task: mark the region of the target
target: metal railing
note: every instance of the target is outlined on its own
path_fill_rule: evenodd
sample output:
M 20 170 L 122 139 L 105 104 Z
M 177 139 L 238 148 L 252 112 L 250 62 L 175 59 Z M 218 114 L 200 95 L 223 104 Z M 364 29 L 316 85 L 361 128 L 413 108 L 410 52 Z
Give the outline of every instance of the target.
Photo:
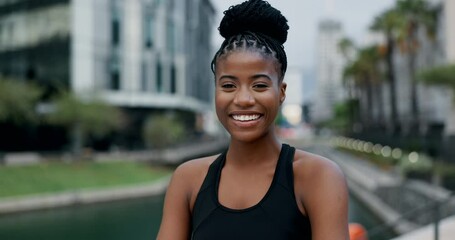
M 385 231 L 393 228 L 393 226 L 399 224 L 401 221 L 406 220 L 411 216 L 418 214 L 433 214 L 434 234 L 434 240 L 439 240 L 439 225 L 441 218 L 441 209 L 444 207 L 448 207 L 452 200 L 455 195 L 453 191 L 448 197 L 442 200 L 435 200 L 432 202 L 420 207 L 418 207 L 399 216 L 399 218 L 393 221 L 384 223 L 384 224 L 367 229 L 369 237 L 372 238 L 380 234 Z M 455 207 L 450 214 L 455 214 Z

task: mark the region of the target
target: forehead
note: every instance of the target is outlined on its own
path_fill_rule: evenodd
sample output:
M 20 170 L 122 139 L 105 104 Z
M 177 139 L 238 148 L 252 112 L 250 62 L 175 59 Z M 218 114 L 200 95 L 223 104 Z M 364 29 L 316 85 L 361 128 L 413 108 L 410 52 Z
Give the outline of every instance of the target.
M 237 73 L 250 74 L 265 73 L 278 76 L 279 69 L 279 65 L 277 60 L 272 56 L 260 53 L 256 51 L 246 50 L 235 50 L 237 51 L 230 52 L 219 57 L 216 62 L 215 71 L 215 75 L 224 74 L 232 74 Z

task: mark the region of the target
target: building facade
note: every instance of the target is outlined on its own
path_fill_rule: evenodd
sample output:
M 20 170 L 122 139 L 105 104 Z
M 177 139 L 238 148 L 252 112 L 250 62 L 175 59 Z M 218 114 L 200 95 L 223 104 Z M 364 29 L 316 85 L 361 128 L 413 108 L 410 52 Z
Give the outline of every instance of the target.
M 104 96 L 110 103 L 120 106 L 168 108 L 181 108 L 193 111 L 205 111 L 211 99 L 210 91 L 213 78 L 210 71 L 210 52 L 209 44 L 211 24 L 214 10 L 209 1 L 205 0 L 172 1 L 154 0 L 132 0 L 128 1 L 114 0 L 102 0 L 98 1 L 82 0 L 73 1 L 72 14 L 72 28 L 74 39 L 71 44 L 72 57 L 71 74 L 71 87 L 76 92 L 82 94 L 95 90 Z
M 72 91 L 82 98 L 99 98 L 126 111 L 127 115 L 134 116 L 130 126 L 140 126 L 147 115 L 159 112 L 175 111 L 181 114 L 191 129 L 199 115 L 207 114 L 212 108 L 213 76 L 210 69 L 212 51 L 209 44 L 215 11 L 210 0 L 68 0 L 0 0 L 0 76 L 36 81 L 42 86 L 47 86 L 50 92 L 63 88 Z M 137 127 L 130 139 L 141 138 L 140 127 Z

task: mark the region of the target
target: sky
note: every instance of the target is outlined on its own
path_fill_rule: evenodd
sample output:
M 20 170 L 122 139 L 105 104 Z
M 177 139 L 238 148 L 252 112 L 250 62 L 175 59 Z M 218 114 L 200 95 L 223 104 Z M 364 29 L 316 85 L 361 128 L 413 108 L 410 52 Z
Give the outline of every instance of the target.
M 367 32 L 369 26 L 375 17 L 386 9 L 393 6 L 395 0 L 267 0 L 271 5 L 281 11 L 283 15 L 287 18 L 290 29 L 288 33 L 288 41 L 284 44 L 288 58 L 288 65 L 295 68 L 312 69 L 315 64 L 315 56 L 317 29 L 317 25 L 320 20 L 328 17 L 340 21 L 347 36 L 356 42 L 361 43 Z M 211 0 L 214 5 L 217 12 L 216 15 L 215 27 L 217 28 L 221 19 L 223 16 L 222 12 L 232 5 L 239 4 L 245 0 Z M 216 29 L 212 38 L 214 46 L 218 47 L 223 42 Z

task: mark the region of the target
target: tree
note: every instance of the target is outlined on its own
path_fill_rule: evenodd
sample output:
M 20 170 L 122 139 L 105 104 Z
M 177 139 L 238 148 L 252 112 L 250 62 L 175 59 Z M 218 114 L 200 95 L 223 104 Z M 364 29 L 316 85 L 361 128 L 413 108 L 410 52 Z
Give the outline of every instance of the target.
M 397 104 L 397 100 L 395 72 L 393 58 L 395 50 L 396 40 L 399 30 L 402 29 L 405 22 L 404 19 L 396 9 L 389 9 L 384 12 L 376 17 L 374 21 L 370 27 L 370 29 L 375 31 L 379 31 L 383 33 L 386 39 L 385 45 L 379 47 L 379 52 L 381 57 L 385 59 L 386 73 L 386 77 L 389 84 L 390 100 L 391 109 L 390 116 L 390 120 L 391 128 L 394 133 L 397 131 L 398 124 L 397 121 L 398 117 Z
M 419 113 L 416 78 L 416 56 L 420 46 L 418 32 L 419 28 L 422 27 L 426 28 L 427 35 L 431 40 L 435 34 L 437 23 L 437 11 L 429 5 L 427 1 L 423 0 L 399 0 L 396 4 L 396 10 L 404 19 L 404 24 L 401 25 L 400 33 L 397 40 L 400 42 L 402 52 L 408 53 L 408 64 L 410 80 L 411 106 L 411 111 L 413 122 L 412 121 L 413 127 L 417 127 L 419 117 Z
M 352 40 L 348 38 L 342 38 L 338 43 L 338 49 L 341 53 L 348 64 L 352 63 L 354 60 L 354 56 L 357 50 L 357 49 Z M 344 85 L 347 87 L 348 93 L 349 98 L 353 98 L 353 91 L 351 81 L 349 81 L 349 78 L 345 78 L 347 79 L 344 79 Z
M 351 71 L 355 71 L 353 65 L 351 65 L 354 60 L 355 54 L 357 49 L 352 40 L 348 38 L 342 38 L 338 43 L 338 48 L 341 53 L 345 59 L 349 67 L 345 67 L 343 74 L 343 84 L 346 88 L 348 93 L 348 98 L 347 102 L 355 102 L 357 98 L 354 94 L 355 90 L 355 83 L 352 78 L 353 74 L 351 74 Z M 347 124 L 350 125 L 350 130 L 355 132 L 354 125 L 358 120 L 357 115 L 357 108 L 354 108 L 354 104 L 347 104 L 347 112 L 349 113 L 347 116 Z M 337 109 L 335 109 L 335 113 L 337 113 Z M 337 114 L 334 115 L 337 117 Z
M 361 89 L 366 98 L 366 104 L 367 104 L 364 115 L 363 123 L 368 126 L 369 124 L 373 122 L 373 118 L 374 92 L 378 93 L 380 95 L 376 95 L 376 101 L 378 105 L 380 111 L 382 111 L 382 97 L 380 93 L 380 89 L 377 91 L 373 91 L 374 86 L 378 86 L 380 82 L 381 77 L 381 73 L 379 69 L 379 62 L 380 58 L 377 50 L 377 46 L 373 46 L 360 49 L 357 55 L 356 59 L 346 66 L 343 72 L 343 78 L 346 82 L 349 78 L 353 81 L 353 85 Z M 359 98 L 363 98 L 360 95 Z
M 448 64 L 450 65 L 437 66 L 418 72 L 418 79 L 427 84 L 439 86 L 448 87 L 452 89 L 452 93 L 455 94 L 455 64 Z M 453 147 L 455 142 L 455 97 L 453 94 L 452 97 L 452 107 L 445 122 L 444 131 L 445 131 L 444 144 L 444 150 L 446 154 L 447 159 L 453 159 L 455 156 L 455 151 Z M 437 172 L 434 176 L 435 182 L 440 182 L 440 176 Z
M 177 143 L 183 140 L 186 134 L 185 129 L 183 123 L 178 120 L 175 116 L 167 114 L 159 114 L 157 115 L 152 115 L 148 117 L 144 125 L 143 132 L 143 136 L 148 146 L 160 150 L 164 148 Z
M 120 110 L 97 99 L 89 101 L 83 101 L 71 93 L 63 92 L 54 100 L 55 110 L 48 115 L 47 119 L 51 124 L 55 124 L 65 126 L 71 131 L 72 137 L 72 150 L 75 155 L 80 155 L 81 151 L 84 146 L 84 142 L 89 135 L 100 137 L 120 127 L 123 121 Z
M 433 67 L 422 71 L 418 73 L 418 79 L 427 84 L 448 87 L 452 89 L 453 94 L 455 94 L 455 64 L 449 64 L 451 65 L 446 65 Z M 451 109 L 451 114 L 450 112 L 449 117 L 446 122 L 445 130 L 447 135 L 455 135 L 455 109 Z M 455 96 L 453 96 L 453 106 L 455 106 Z
M 341 53 L 347 62 L 349 62 L 353 61 L 353 56 L 356 50 L 356 48 L 352 40 L 348 38 L 342 38 L 338 43 L 338 48 Z
M 434 85 L 439 85 L 449 87 L 453 89 L 455 92 L 455 64 L 450 64 L 452 65 L 445 65 L 433 67 L 422 71 L 418 73 L 418 79 L 422 81 L 427 84 Z
M 31 123 L 36 122 L 38 118 L 36 111 L 36 107 L 38 103 L 43 91 L 38 87 L 34 85 L 19 80 L 5 79 L 0 79 L 0 122 L 10 122 L 16 124 L 20 124 L 28 122 Z

